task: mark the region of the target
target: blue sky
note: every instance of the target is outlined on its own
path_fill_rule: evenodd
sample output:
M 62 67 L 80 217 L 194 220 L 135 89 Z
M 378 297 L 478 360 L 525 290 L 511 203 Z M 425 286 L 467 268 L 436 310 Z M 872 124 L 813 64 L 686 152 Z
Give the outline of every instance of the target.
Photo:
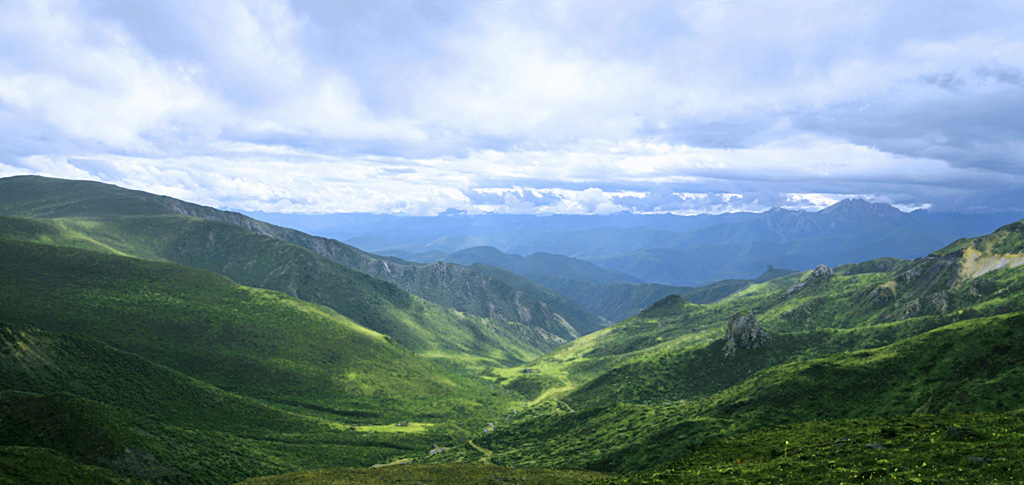
M 125 1 L 42 1 L 0 1 L 0 176 L 35 174 L 103 181 L 224 208 L 286 212 L 375 212 L 432 215 L 451 208 L 471 212 L 603 214 L 622 211 L 688 214 L 788 207 L 814 210 L 846 197 L 861 197 L 909 208 L 974 212 L 1024 208 L 1024 2 L 727 1 L 635 2 L 569 1 Z

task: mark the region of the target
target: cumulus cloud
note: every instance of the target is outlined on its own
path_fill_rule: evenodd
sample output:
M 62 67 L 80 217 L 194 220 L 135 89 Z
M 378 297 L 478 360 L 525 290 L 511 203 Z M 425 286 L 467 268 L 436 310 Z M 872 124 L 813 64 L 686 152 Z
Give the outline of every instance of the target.
M 366 211 L 435 214 L 450 209 L 515 213 L 710 212 L 819 207 L 851 195 L 912 208 L 977 211 L 1013 208 L 1024 182 L 1024 145 L 1019 136 L 1024 108 L 1024 6 L 1018 2 L 739 2 L 640 1 L 624 9 L 619 2 L 330 2 L 326 1 L 122 2 L 4 2 L 0 28 L 0 175 L 27 173 L 101 180 L 223 207 L 286 212 Z

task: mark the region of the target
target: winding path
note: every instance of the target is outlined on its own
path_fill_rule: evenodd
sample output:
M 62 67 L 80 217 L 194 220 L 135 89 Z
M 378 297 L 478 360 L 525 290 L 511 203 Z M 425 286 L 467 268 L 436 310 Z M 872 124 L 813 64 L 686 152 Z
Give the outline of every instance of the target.
M 474 448 L 484 454 L 485 456 L 480 459 L 480 461 L 486 464 L 490 464 L 490 459 L 493 454 L 493 452 L 479 446 L 472 441 L 474 440 L 469 440 L 469 444 Z

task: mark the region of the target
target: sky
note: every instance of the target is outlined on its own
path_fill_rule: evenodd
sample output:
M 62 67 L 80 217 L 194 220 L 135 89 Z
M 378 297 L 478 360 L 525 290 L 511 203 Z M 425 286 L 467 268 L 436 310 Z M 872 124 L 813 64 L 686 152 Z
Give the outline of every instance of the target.
M 905 210 L 976 212 L 1024 209 L 1024 1 L 603 1 L 599 0 L 367 1 L 0 1 L 0 176 L 31 174 L 102 181 L 226 209 L 292 213 L 366 212 L 431 216 L 448 210 L 526 214 L 714 213 L 784 208 L 816 210 L 849 196 L 893 204 Z

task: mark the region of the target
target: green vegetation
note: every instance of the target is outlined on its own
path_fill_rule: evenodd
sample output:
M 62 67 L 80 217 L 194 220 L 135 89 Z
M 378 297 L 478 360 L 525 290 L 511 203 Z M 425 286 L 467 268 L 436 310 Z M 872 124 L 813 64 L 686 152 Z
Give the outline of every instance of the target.
M 678 295 L 693 303 L 713 303 L 754 284 L 791 274 L 790 270 L 770 269 L 756 279 L 752 280 L 729 279 L 698 287 L 684 287 L 654 284 L 610 283 L 592 283 L 545 275 L 532 277 L 537 281 L 569 297 L 589 310 L 611 322 L 619 322 L 635 315 L 664 297 L 671 295 Z
M 467 378 L 413 354 L 328 309 L 293 299 L 279 293 L 242 287 L 221 276 L 178 265 L 153 262 L 74 249 L 0 240 L 0 289 L 0 320 L 97 339 L 227 390 L 302 406 L 323 407 L 341 415 L 386 417 L 392 419 L 422 416 L 451 416 L 481 406 L 476 397 L 479 387 Z M 438 395 L 461 397 L 439 405 L 435 399 Z
M 816 421 L 763 429 L 707 443 L 683 459 L 665 466 L 619 479 L 613 483 L 645 484 L 662 483 L 756 483 L 805 484 L 867 482 L 898 483 L 934 483 L 957 482 L 990 483 L 1019 483 L 1024 474 L 1024 417 L 1019 413 L 1006 414 L 932 414 L 832 421 Z
M 683 457 L 703 443 L 772 425 L 887 416 L 908 416 L 916 412 L 1006 412 L 1020 409 L 1024 396 L 1016 382 L 1024 382 L 1023 335 L 1024 271 L 1009 266 L 986 273 L 984 279 L 960 277 L 961 254 L 941 253 L 914 261 L 883 260 L 788 276 L 749 287 L 715 304 L 698 305 L 670 296 L 625 322 L 574 341 L 523 367 L 493 370 L 496 380 L 532 399 L 532 408 L 499 423 L 494 432 L 474 441 L 492 453 L 491 462 L 519 466 L 576 467 L 622 473 L 651 468 Z M 739 350 L 734 357 L 726 357 L 721 339 L 730 315 L 751 310 L 771 338 L 763 348 Z M 481 454 L 469 446 L 434 460 L 475 460 Z M 999 248 L 1016 253 L 1022 248 L 1004 245 Z
M 327 465 L 365 466 L 463 439 L 512 406 L 512 397 L 480 381 L 417 355 L 329 310 L 274 292 L 240 286 L 221 276 L 174 264 L 153 262 L 77 249 L 0 239 L 0 402 L 0 446 L 39 448 L 26 456 L 45 458 L 57 453 L 66 458 L 61 473 L 92 473 L 85 466 L 102 466 L 124 477 L 220 482 Z
M 282 291 L 297 296 L 298 288 L 263 285 L 263 277 L 290 278 L 292 285 L 315 277 L 337 280 L 340 274 L 342 285 L 357 279 L 361 285 L 375 286 L 370 292 L 383 291 L 377 298 L 392 300 L 382 304 L 363 303 L 360 308 L 367 312 L 359 322 L 389 334 L 383 328 L 394 327 L 401 331 L 425 322 L 412 322 L 419 312 L 405 308 L 406 291 L 440 305 L 499 322 L 517 322 L 527 327 L 505 330 L 496 342 L 484 342 L 495 349 L 528 347 L 543 351 L 602 326 L 600 319 L 573 302 L 509 272 L 488 273 L 452 264 L 424 265 L 369 254 L 342 243 L 252 219 L 237 213 L 227 212 L 170 198 L 94 182 L 53 179 L 35 176 L 0 178 L 0 215 L 69 220 L 90 236 L 132 256 L 178 262 L 225 274 L 243 284 Z M 307 293 L 299 298 L 331 306 L 347 316 L 358 304 L 339 308 L 317 298 L 339 298 L 324 291 Z M 321 258 L 311 264 L 305 254 L 300 261 L 291 260 L 299 247 Z M 460 325 L 450 318 L 425 332 L 428 336 L 440 328 Z M 404 313 L 397 324 L 386 307 L 396 306 Z M 182 227 L 186 219 L 200 219 L 213 224 Z M 252 278 L 243 281 L 228 271 L 242 271 Z M 266 261 L 246 258 L 242 250 L 264 257 Z M 410 346 L 425 337 L 419 334 L 402 343 Z M 513 336 L 525 336 L 531 342 L 517 342 Z M 245 268 L 255 261 L 263 261 L 259 268 Z M 383 288 L 380 279 L 400 288 Z M 471 327 L 480 321 L 461 322 L 462 327 Z M 269 268 L 278 273 L 252 272 Z M 435 345 L 451 339 L 439 339 L 428 344 Z M 330 291 L 337 291 L 339 281 L 335 281 Z M 375 300 L 351 297 L 356 302 Z M 268 245 L 268 240 L 279 242 L 278 246 Z M 232 226 L 234 232 L 219 226 Z M 163 238 L 177 240 L 174 245 Z
M 100 484 L 118 484 L 129 483 L 128 479 L 119 476 L 113 472 L 101 467 L 82 464 L 50 449 L 15 446 L 0 446 L 0 484 L 13 485 L 70 483 L 87 485 Z
M 575 470 L 515 469 L 483 464 L 444 464 L 432 466 L 414 465 L 389 466 L 370 469 L 347 469 L 343 468 L 294 473 L 285 475 L 251 479 L 242 483 L 249 485 L 322 484 L 334 484 L 379 485 L 399 483 L 446 484 L 477 484 L 500 483 L 569 485 L 576 484 L 588 484 L 609 479 L 608 475 L 589 471 Z
M 739 383 L 712 384 L 729 387 L 714 393 L 711 387 L 686 399 L 636 405 L 617 399 L 585 401 L 591 407 L 575 407 L 571 398 L 556 406 L 543 405 L 500 422 L 494 432 L 473 441 L 493 453 L 490 462 L 509 466 L 574 467 L 621 473 L 651 468 L 682 457 L 706 441 L 767 426 L 810 421 L 910 415 L 916 412 L 1002 412 L 1020 409 L 1024 396 L 1018 384 L 1024 376 L 1024 314 L 966 321 L 940 328 L 885 347 L 837 354 L 755 370 Z M 482 454 L 469 446 L 432 460 L 478 460 Z M 724 364 L 723 380 L 729 378 L 728 366 L 748 363 L 764 357 L 756 355 L 734 364 Z M 638 386 L 651 382 L 640 378 Z M 707 350 L 716 351 L 713 343 Z
M 519 363 L 538 356 L 541 350 L 555 344 L 528 326 L 485 319 L 439 307 L 387 283 L 341 265 L 302 248 L 225 223 L 179 216 L 152 216 L 89 220 L 74 219 L 30 220 L 0 216 L 0 235 L 40 243 L 100 250 L 150 259 L 175 262 L 223 274 L 242 284 L 282 291 L 300 299 L 327 306 L 364 326 L 389 336 L 408 349 L 461 366 L 478 369 L 485 365 L 505 365 Z
M 0 396 L 0 467 L 25 459 L 31 463 L 0 474 L 21 483 L 57 483 L 49 477 L 119 476 L 139 479 L 225 483 L 248 477 L 323 466 L 366 466 L 415 449 L 428 450 L 433 440 L 443 439 L 444 432 L 400 436 L 384 432 L 369 433 L 344 424 L 344 417 L 269 402 L 226 392 L 167 368 L 91 340 L 5 325 L 0 350 L 1 387 Z M 34 468 L 47 468 L 48 472 L 27 474 Z M 450 426 L 445 432 L 462 432 Z M 113 473 L 100 473 L 99 466 Z

